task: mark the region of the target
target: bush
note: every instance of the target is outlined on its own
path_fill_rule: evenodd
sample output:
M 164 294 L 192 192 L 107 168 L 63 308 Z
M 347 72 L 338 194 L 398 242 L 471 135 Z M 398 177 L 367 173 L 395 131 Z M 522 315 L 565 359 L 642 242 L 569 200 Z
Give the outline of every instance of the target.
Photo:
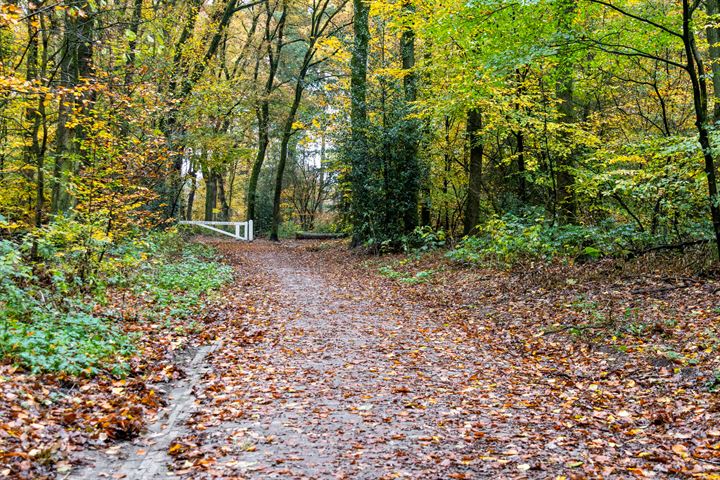
M 403 237 L 402 242 L 403 250 L 407 253 L 422 253 L 438 249 L 446 245 L 446 233 L 441 229 L 437 231 L 428 226 L 415 227 L 417 228 L 409 235 Z
M 493 218 L 479 228 L 476 235 L 464 238 L 456 248 L 447 254 L 450 259 L 463 263 L 473 263 L 488 262 L 508 265 L 524 258 L 537 258 L 549 260 L 555 257 L 569 257 L 577 259 L 595 259 L 605 256 L 622 256 L 641 246 L 651 244 L 652 238 L 638 231 L 631 225 L 607 222 L 598 226 L 566 225 L 548 225 L 542 216 L 529 219 L 509 214 L 502 217 Z
M 0 355 L 28 368 L 33 372 L 48 371 L 61 371 L 71 374 L 94 374 L 106 366 L 116 374 L 126 373 L 127 365 L 122 359 L 132 352 L 132 345 L 127 336 L 104 320 L 95 317 L 87 312 L 92 306 L 73 299 L 61 297 L 66 291 L 64 286 L 58 288 L 59 281 L 44 287 L 34 274 L 32 267 L 23 260 L 20 246 L 4 240 L 0 245 Z
M 0 351 L 2 355 L 28 368 L 33 372 L 63 372 L 73 375 L 85 374 L 93 375 L 105 369 L 116 375 L 124 375 L 128 370 L 127 357 L 135 351 L 132 342 L 121 330 L 107 321 L 83 312 L 72 312 L 65 314 L 52 310 L 42 311 L 33 312 L 31 321 L 3 320 L 0 333 Z

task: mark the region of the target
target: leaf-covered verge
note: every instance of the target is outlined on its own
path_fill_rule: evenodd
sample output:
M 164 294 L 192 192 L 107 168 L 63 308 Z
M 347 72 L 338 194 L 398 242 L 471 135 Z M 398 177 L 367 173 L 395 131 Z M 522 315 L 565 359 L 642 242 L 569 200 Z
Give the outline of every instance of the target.
M 720 281 L 714 268 L 697 269 L 701 252 L 692 249 L 681 255 L 656 250 L 628 260 L 605 258 L 598 261 L 580 261 L 574 256 L 543 256 L 541 251 L 521 251 L 495 243 L 491 252 L 481 236 L 469 238 L 456 249 L 421 254 L 380 257 L 363 262 L 368 274 L 383 277 L 407 297 L 430 308 L 442 323 L 460 326 L 469 336 L 522 370 L 523 383 L 509 386 L 514 393 L 515 404 L 502 407 L 517 412 L 530 408 L 556 430 L 540 432 L 545 438 L 545 454 L 579 478 L 633 475 L 641 478 L 674 475 L 716 479 L 720 474 L 720 301 Z M 501 465 L 517 463 L 520 471 L 535 471 L 539 477 L 548 464 L 523 460 L 535 457 L 539 452 L 514 450 L 512 456 L 499 450 L 486 452 L 486 461 Z M 578 455 L 568 459 L 552 453 L 574 448 Z M 511 434 L 515 439 L 535 435 L 521 429 Z M 508 243 L 522 243 L 522 237 L 504 236 Z M 470 244 L 478 246 L 469 260 L 467 251 Z M 492 373 L 490 364 L 487 372 L 476 372 L 479 378 Z
M 208 339 L 211 334 L 204 326 L 217 304 L 215 291 L 233 278 L 231 268 L 216 262 L 214 249 L 187 242 L 172 231 L 131 237 L 116 242 L 96 225 L 67 220 L 56 222 L 28 237 L 0 241 L 0 456 L 0 476 L 15 478 L 49 478 L 69 470 L 68 455 L 71 450 L 117 439 L 130 438 L 140 433 L 148 416 L 164 403 L 153 384 L 170 381 L 183 374 L 174 364 L 176 354 Z

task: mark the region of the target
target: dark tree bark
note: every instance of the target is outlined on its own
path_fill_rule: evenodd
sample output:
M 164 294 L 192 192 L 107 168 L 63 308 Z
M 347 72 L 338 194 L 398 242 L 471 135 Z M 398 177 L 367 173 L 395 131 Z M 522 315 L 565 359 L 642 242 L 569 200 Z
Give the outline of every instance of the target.
M 25 120 L 30 126 L 27 132 L 29 142 L 25 149 L 25 162 L 36 167 L 35 183 L 34 222 L 36 227 L 40 227 L 42 223 L 42 213 L 44 201 L 44 152 L 41 145 L 45 141 L 40 139 L 42 125 L 44 124 L 44 106 L 45 94 L 38 94 L 36 99 L 31 100 L 37 103 L 33 106 L 28 106 L 25 110 Z M 41 33 L 34 19 L 27 20 L 27 32 L 29 40 L 26 55 L 26 80 L 31 84 L 36 85 L 40 77 L 40 37 Z M 32 17 L 37 13 L 37 6 L 31 4 L 30 11 Z
M 467 132 L 470 154 L 467 204 L 465 209 L 464 226 L 464 234 L 467 235 L 474 233 L 478 224 L 480 223 L 480 206 L 482 186 L 482 165 L 484 152 L 483 145 L 480 135 L 482 128 L 482 114 L 479 109 L 474 108 L 468 111 L 467 118 Z
M 710 64 L 712 72 L 713 96 L 714 101 L 713 122 L 716 123 L 720 120 L 720 29 L 716 25 L 720 20 L 720 0 L 706 0 L 706 8 L 707 14 L 711 17 L 706 30 L 706 34 L 709 45 L 709 50 Z
M 413 118 L 404 118 L 403 133 L 401 140 L 401 163 L 398 169 L 400 184 L 392 187 L 399 192 L 398 205 L 405 233 L 413 232 L 418 223 L 418 196 L 420 176 L 419 166 L 417 157 L 419 140 L 421 132 L 418 120 Z M 405 72 L 403 83 L 405 105 L 408 116 L 413 113 L 413 105 L 417 98 L 417 78 L 414 71 L 415 63 L 415 32 L 410 26 L 406 26 L 403 30 L 400 41 L 402 68 Z M 404 0 L 403 7 L 403 14 L 409 17 L 415 12 L 411 0 Z
M 192 216 L 197 185 L 197 173 L 193 166 L 189 174 L 191 181 L 190 192 L 189 192 L 186 210 L 185 220 L 192 221 Z
M 230 217 L 230 206 L 226 195 L 225 188 L 224 175 L 219 172 L 215 173 L 216 178 L 215 182 L 217 191 L 217 201 L 220 205 L 220 221 L 229 221 Z
M 357 246 L 363 241 L 362 234 L 368 209 L 368 202 L 372 201 L 368 187 L 371 171 L 367 140 L 367 125 L 368 117 L 366 100 L 367 92 L 367 74 L 368 46 L 370 37 L 369 26 L 369 3 L 363 0 L 353 0 L 354 13 L 353 24 L 354 41 L 350 66 L 351 70 L 351 82 L 350 86 L 351 102 L 351 115 L 350 178 L 352 190 L 351 216 L 353 224 L 353 233 L 352 245 Z
M 258 150 L 252 166 L 247 188 L 247 211 L 246 216 L 248 220 L 254 220 L 256 214 L 257 186 L 269 143 L 269 108 L 270 96 L 275 88 L 275 78 L 279 64 L 281 52 L 284 45 L 284 31 L 287 14 L 287 5 L 283 1 L 281 15 L 276 26 L 272 29 L 272 22 L 275 9 L 271 9 L 270 5 L 266 3 L 265 39 L 267 52 L 268 76 L 265 83 L 264 94 L 256 109 L 258 124 Z M 255 66 L 257 75 L 259 65 Z
M 304 88 L 303 84 L 306 71 L 301 73 L 296 83 L 294 99 L 284 125 L 282 135 L 280 149 L 280 155 L 276 174 L 273 201 L 273 206 L 271 232 L 270 238 L 273 242 L 280 240 L 278 235 L 280 220 L 280 208 L 283 179 L 288 153 L 290 138 L 293 132 L 293 124 L 301 101 Z
M 214 210 L 216 209 L 217 193 L 217 179 L 215 173 L 209 169 L 203 170 L 203 176 L 205 180 L 205 206 L 204 221 L 211 221 L 215 220 Z

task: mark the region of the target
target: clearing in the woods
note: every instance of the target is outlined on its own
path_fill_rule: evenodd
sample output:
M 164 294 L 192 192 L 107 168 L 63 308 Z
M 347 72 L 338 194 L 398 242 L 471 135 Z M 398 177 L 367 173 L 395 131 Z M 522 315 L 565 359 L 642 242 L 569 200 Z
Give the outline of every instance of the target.
M 236 268 L 238 281 L 223 294 L 227 307 L 215 320 L 212 342 L 186 357 L 185 378 L 167 388 L 168 403 L 141 437 L 75 458 L 84 464 L 71 472 L 69 479 L 115 478 L 146 479 L 169 477 L 220 478 L 628 478 L 632 476 L 666 478 L 718 478 L 720 433 L 717 398 L 709 391 L 702 370 L 636 347 L 648 340 L 619 349 L 568 336 L 560 323 L 548 328 L 547 318 L 568 316 L 563 293 L 541 286 L 542 279 L 444 269 L 427 282 L 401 281 L 377 274 L 377 261 L 322 244 L 272 244 L 262 241 L 251 244 L 217 242 L 225 260 Z M 658 289 L 665 298 L 636 297 L 635 301 L 674 305 L 675 289 Z M 605 286 L 606 298 L 621 298 L 633 285 Z M 705 306 L 695 303 L 693 318 L 702 323 Z M 700 285 L 680 295 L 699 294 L 710 285 Z M 441 304 L 430 292 L 444 291 Z M 580 282 L 593 290 L 591 277 Z

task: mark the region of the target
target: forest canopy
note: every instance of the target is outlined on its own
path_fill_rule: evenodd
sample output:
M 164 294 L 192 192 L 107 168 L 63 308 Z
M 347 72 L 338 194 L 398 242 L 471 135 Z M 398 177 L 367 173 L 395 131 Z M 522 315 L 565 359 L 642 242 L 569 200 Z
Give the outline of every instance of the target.
M 506 236 L 527 238 L 526 244 L 511 247 L 542 255 L 629 256 L 654 248 L 675 249 L 720 245 L 720 211 L 716 174 L 720 85 L 718 4 L 716 0 L 634 2 L 625 0 L 461 1 L 262 0 L 241 2 L 75 0 L 56 2 L 7 1 L 0 8 L 0 228 L 4 237 L 30 232 L 63 217 L 102 226 L 106 234 L 118 237 L 183 220 L 255 220 L 258 229 L 274 239 L 301 230 L 351 233 L 354 244 L 394 251 L 432 231 L 452 240 L 474 235 L 465 245 L 471 250 L 496 248 Z

